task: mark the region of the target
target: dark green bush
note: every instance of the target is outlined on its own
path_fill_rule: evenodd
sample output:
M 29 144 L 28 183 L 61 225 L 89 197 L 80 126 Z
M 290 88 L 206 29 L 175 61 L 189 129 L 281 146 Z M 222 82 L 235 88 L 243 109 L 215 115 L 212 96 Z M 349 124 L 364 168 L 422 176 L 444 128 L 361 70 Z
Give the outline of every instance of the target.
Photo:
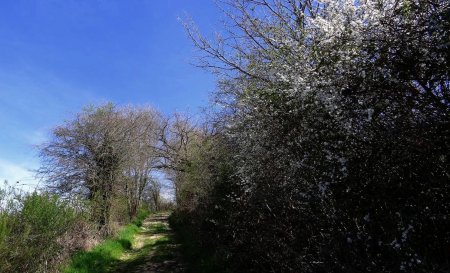
M 197 220 L 199 216 L 195 216 L 186 212 L 176 211 L 170 216 L 169 221 L 170 225 L 175 232 L 178 240 L 181 244 L 181 251 L 188 264 L 187 272 L 206 273 L 215 273 L 224 272 L 223 263 L 224 257 L 218 253 L 218 246 L 215 247 L 204 245 L 205 237 L 211 238 L 208 233 L 202 234 L 198 227 L 199 223 L 193 223 L 192 220 Z

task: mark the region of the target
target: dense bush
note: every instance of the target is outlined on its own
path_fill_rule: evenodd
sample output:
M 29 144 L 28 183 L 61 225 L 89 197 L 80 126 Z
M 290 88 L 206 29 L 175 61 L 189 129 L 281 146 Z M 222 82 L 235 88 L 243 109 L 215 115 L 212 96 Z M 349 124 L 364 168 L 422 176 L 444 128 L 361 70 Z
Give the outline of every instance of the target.
M 239 190 L 239 186 L 233 186 L 230 180 L 233 176 L 234 164 L 231 151 L 233 147 L 220 135 L 205 135 L 192 141 L 189 146 L 189 155 L 184 162 L 187 166 L 181 166 L 188 171 L 179 174 L 177 179 L 182 179 L 178 201 L 177 208 L 169 218 L 170 224 L 175 231 L 182 244 L 183 253 L 190 265 L 189 272 L 221 272 L 231 254 L 232 228 L 236 224 L 231 216 L 236 208 L 234 201 L 231 197 L 235 197 Z
M 207 52 L 205 67 L 224 68 L 217 97 L 224 109 L 217 117 L 220 131 L 210 138 L 224 137 L 216 145 L 226 144 L 227 158 L 215 159 L 217 152 L 210 152 L 204 144 L 200 158 L 193 156 L 179 176 L 192 192 L 179 196 L 178 216 L 201 246 L 209 247 L 222 257 L 228 269 L 234 272 L 445 272 L 449 270 L 449 208 L 450 94 L 450 8 L 447 1 L 343 1 L 230 1 L 232 28 L 229 37 L 222 37 L 215 46 L 190 29 L 189 33 L 200 48 Z M 230 166 L 224 176 L 218 176 L 223 166 Z
M 55 272 L 59 262 L 66 251 L 65 246 L 61 244 L 59 240 L 70 230 L 76 218 L 75 212 L 63 201 L 54 195 L 33 193 L 31 194 L 20 194 L 16 191 L 2 191 L 0 199 L 1 208 L 0 213 L 0 272 Z
M 24 193 L 13 188 L 7 186 L 5 190 L 0 190 L 0 273 L 18 273 L 61 272 L 68 260 L 73 260 L 66 272 L 102 272 L 127 249 L 131 248 L 134 235 L 139 229 L 143 221 L 149 214 L 147 210 L 141 209 L 132 224 L 122 228 L 115 239 L 109 239 L 94 248 L 100 238 L 95 228 L 95 224 L 89 222 L 81 209 L 84 205 L 72 200 L 66 201 L 55 195 L 46 193 Z

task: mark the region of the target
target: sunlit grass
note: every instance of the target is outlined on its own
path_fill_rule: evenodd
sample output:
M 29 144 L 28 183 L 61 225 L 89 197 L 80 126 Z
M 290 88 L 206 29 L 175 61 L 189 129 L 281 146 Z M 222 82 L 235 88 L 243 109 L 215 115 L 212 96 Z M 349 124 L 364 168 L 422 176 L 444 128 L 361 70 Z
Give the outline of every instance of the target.
M 134 222 L 128 225 L 121 230 L 116 238 L 106 240 L 89 251 L 82 251 L 73 256 L 69 265 L 64 269 L 63 273 L 103 273 L 110 272 L 110 270 L 116 266 L 125 252 L 132 249 L 134 238 L 136 234 L 141 230 L 137 225 L 141 225 L 148 213 L 140 213 Z

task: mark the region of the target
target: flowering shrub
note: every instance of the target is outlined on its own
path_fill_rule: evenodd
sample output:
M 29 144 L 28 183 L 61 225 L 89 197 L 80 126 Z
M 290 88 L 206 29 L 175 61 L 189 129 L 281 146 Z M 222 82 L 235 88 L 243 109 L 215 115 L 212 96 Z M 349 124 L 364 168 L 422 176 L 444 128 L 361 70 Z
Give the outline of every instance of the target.
M 448 161 L 450 148 L 450 47 L 450 9 L 448 1 L 345 1 L 256 1 L 230 1 L 224 9 L 233 25 L 228 31 L 229 37 L 220 37 L 214 45 L 188 26 L 188 32 L 198 47 L 206 53 L 199 64 L 221 73 L 220 89 L 217 94 L 217 103 L 225 107 L 218 114 L 219 128 L 229 146 L 233 169 L 231 175 L 220 180 L 209 179 L 213 187 L 197 205 L 188 222 L 198 234 L 208 233 L 207 239 L 214 238 L 213 248 L 221 250 L 228 266 L 233 272 L 445 272 L 449 270 L 449 202 L 450 190 Z M 206 160 L 215 174 L 224 161 Z

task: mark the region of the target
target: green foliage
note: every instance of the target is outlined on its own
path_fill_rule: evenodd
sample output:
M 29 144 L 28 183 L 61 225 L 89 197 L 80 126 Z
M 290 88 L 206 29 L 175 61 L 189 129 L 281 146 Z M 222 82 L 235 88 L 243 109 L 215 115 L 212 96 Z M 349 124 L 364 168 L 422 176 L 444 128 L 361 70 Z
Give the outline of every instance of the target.
M 76 218 L 75 212 L 63 201 L 53 195 L 44 193 L 40 194 L 35 192 L 28 195 L 3 195 L 3 199 L 0 199 L 5 206 L 0 212 L 0 272 L 49 272 L 53 270 L 58 262 L 64 248 L 58 241 L 70 228 Z
M 131 249 L 133 240 L 133 236 L 139 231 L 139 227 L 134 224 L 133 224 L 126 226 L 119 234 L 117 239 L 121 244 L 124 249 Z
M 145 218 L 151 213 L 148 210 L 144 209 L 140 209 L 138 212 L 137 217 L 136 215 L 135 219 L 131 222 L 138 227 L 141 227 Z

